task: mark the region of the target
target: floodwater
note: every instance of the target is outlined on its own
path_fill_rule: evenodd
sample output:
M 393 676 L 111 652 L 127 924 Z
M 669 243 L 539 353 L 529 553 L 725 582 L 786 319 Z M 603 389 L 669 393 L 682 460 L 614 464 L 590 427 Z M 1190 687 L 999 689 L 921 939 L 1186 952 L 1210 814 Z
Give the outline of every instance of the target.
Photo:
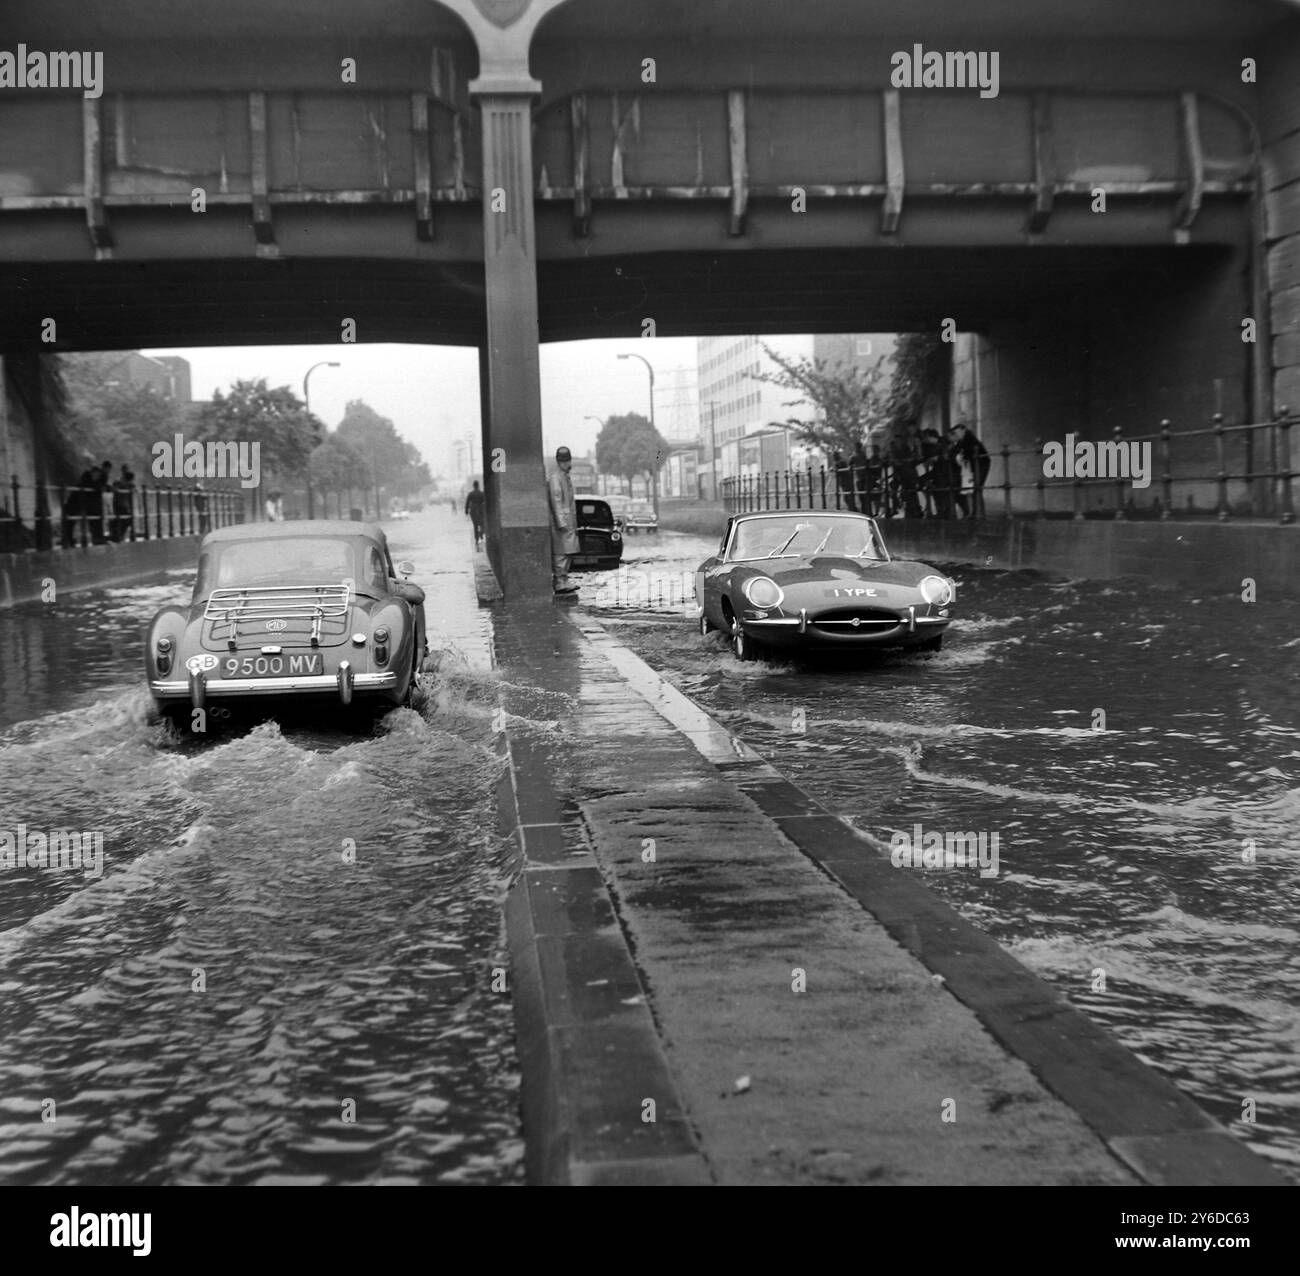
M 150 720 L 141 664 L 141 630 L 157 606 L 189 594 L 185 572 L 148 586 L 98 591 L 0 613 L 0 829 L 102 833 L 102 862 L 73 869 L 0 870 L 0 1184 L 502 1183 L 523 1181 L 511 1002 L 495 972 L 508 966 L 499 910 L 507 872 L 492 799 L 498 764 L 490 745 L 495 693 L 470 579 L 445 567 L 450 514 L 439 508 L 389 528 L 395 558 L 410 557 L 438 610 L 430 616 L 430 693 L 419 712 L 397 708 L 360 733 L 321 720 L 263 724 L 210 738 L 178 737 Z
M 850 661 L 739 663 L 718 634 L 703 639 L 695 629 L 689 573 L 716 549 L 716 541 L 663 533 L 629 541 L 623 576 L 587 577 L 580 598 L 623 641 L 806 790 L 876 841 L 862 852 L 888 855 L 895 833 L 976 832 L 1000 853 L 996 875 L 959 867 L 910 870 L 1251 1145 L 1300 1180 L 1300 659 L 1300 605 L 1129 583 L 1050 580 L 1037 574 L 945 566 L 959 583 L 956 620 L 937 656 L 871 656 Z

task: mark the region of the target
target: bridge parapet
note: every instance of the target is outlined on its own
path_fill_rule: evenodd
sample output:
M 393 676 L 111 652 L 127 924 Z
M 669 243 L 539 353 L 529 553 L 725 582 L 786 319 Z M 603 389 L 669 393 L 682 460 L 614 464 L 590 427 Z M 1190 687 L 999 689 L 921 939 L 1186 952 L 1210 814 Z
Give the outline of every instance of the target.
M 597 204 L 720 202 L 730 236 L 744 235 L 751 201 L 778 200 L 801 212 L 811 200 L 877 205 L 880 234 L 898 234 L 908 203 L 926 201 L 1012 201 L 1024 209 L 1025 225 L 1007 222 L 1008 238 L 1047 231 L 1058 200 L 1095 207 L 1098 191 L 1121 204 L 1168 204 L 1165 240 L 1189 234 L 1205 199 L 1244 197 L 1252 191 L 1255 159 L 1246 122 L 1231 108 L 1195 92 L 1111 93 L 1010 89 L 973 112 L 961 93 L 864 89 L 791 91 L 758 89 L 725 91 L 581 92 L 547 104 L 534 115 L 533 195 L 540 204 L 572 204 L 575 235 L 589 236 Z M 435 239 L 435 206 L 482 202 L 480 118 L 450 78 L 444 92 L 265 92 L 18 97 L 0 101 L 0 133 L 6 140 L 0 176 L 0 213 L 83 209 L 97 255 L 113 250 L 112 209 L 251 206 L 257 243 L 265 250 L 275 243 L 275 206 L 409 206 L 415 240 Z M 1112 238 L 1114 226 L 1096 217 L 1096 236 Z

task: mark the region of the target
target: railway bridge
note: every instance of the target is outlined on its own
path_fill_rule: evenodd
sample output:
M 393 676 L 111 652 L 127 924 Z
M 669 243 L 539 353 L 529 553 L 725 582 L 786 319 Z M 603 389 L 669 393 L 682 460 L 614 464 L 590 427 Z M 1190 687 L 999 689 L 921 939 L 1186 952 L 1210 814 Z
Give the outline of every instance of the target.
M 1029 26 L 1017 0 L 978 5 L 692 0 L 230 0 L 217 11 L 194 0 L 126 0 L 108 10 L 65 0 L 11 0 L 0 76 L 0 352 L 11 372 L 51 351 L 194 345 L 362 341 L 460 344 L 479 348 L 491 555 L 508 596 L 549 588 L 538 361 L 539 342 L 630 335 L 933 330 L 958 334 L 955 374 L 979 426 L 1018 446 L 1038 435 L 1102 438 L 1118 426 L 1201 428 L 1212 415 L 1257 422 L 1300 402 L 1300 10 L 1287 0 L 1040 1 Z M 1 466 L 47 480 L 42 402 L 9 398 Z

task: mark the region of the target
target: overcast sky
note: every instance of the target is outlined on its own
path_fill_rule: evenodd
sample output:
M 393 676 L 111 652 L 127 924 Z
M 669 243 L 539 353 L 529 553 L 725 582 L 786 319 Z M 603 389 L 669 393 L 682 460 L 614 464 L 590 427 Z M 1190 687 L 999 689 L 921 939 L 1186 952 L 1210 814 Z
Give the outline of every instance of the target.
M 338 361 L 339 368 L 321 367 L 311 375 L 310 408 L 332 429 L 338 425 L 348 400 L 359 398 L 393 421 L 399 433 L 418 448 L 434 474 L 453 472 L 452 444 L 472 434 L 477 458 L 480 432 L 478 356 L 474 348 L 417 345 L 335 344 L 316 346 L 219 347 L 144 351 L 151 355 L 180 355 L 191 364 L 193 398 L 209 400 L 215 390 L 227 391 L 236 380 L 265 378 L 272 387 L 286 385 L 302 398 L 304 373 L 317 361 Z M 695 338 L 630 338 L 551 344 L 540 347 L 544 441 L 547 456 L 562 443 L 581 455 L 593 447 L 599 424 L 582 418 L 634 411 L 649 414 L 649 379 L 645 366 L 635 360 L 616 360 L 618 352 L 634 352 L 650 360 L 658 373 L 695 363 Z

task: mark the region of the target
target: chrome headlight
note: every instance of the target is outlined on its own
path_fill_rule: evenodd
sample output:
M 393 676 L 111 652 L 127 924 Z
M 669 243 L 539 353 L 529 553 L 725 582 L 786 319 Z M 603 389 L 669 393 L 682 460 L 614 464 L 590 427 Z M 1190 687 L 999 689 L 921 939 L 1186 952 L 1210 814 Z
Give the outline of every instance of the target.
M 944 578 L 935 575 L 931 575 L 922 579 L 918 587 L 922 596 L 928 604 L 944 606 L 951 602 L 954 596 L 953 590 L 950 582 Z
M 784 599 L 783 589 L 769 577 L 760 576 L 749 579 L 743 584 L 743 591 L 748 600 L 756 607 L 765 610 L 779 607 Z
M 611 542 L 619 542 L 621 539 L 621 534 L 617 530 L 610 532 L 610 538 Z

